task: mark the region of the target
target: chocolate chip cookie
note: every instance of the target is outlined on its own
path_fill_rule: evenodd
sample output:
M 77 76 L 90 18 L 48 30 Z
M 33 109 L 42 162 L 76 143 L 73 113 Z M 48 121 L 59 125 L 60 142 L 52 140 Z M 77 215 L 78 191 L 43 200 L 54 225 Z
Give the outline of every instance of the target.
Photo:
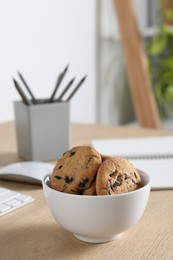
M 96 191 L 97 195 L 110 195 L 115 194 L 124 193 L 135 190 L 136 189 L 140 186 L 141 181 L 140 176 L 135 168 L 132 163 L 128 160 L 124 158 L 116 157 L 103 161 L 98 171 L 96 178 Z
M 82 194 L 83 191 L 91 186 L 93 180 L 97 173 L 98 169 L 101 164 L 102 160 L 101 156 L 94 148 L 87 146 L 80 146 L 72 148 L 70 151 L 65 152 L 61 159 L 58 160 L 53 170 L 50 180 L 50 186 L 55 189 L 59 191 L 74 194 Z

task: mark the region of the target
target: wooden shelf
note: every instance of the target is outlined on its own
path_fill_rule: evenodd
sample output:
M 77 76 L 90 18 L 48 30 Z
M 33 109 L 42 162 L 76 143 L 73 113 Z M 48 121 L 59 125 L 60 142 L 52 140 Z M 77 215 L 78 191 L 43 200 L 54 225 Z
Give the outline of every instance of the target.
M 160 120 L 156 103 L 149 76 L 147 61 L 146 56 L 144 49 L 143 44 L 139 31 L 134 11 L 133 0 L 125 0 L 127 1 L 119 0 L 114 0 L 115 11 L 117 15 L 117 19 L 121 35 L 121 40 L 127 71 L 129 82 L 129 86 L 132 98 L 136 118 L 140 126 L 144 127 L 153 128 L 160 128 Z

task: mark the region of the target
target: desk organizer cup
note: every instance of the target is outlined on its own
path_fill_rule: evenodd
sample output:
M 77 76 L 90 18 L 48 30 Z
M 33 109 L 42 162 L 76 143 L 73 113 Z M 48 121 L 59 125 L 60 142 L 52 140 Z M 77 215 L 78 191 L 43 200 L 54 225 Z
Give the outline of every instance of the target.
M 15 101 L 14 104 L 16 131 L 18 153 L 20 157 L 26 160 L 36 161 L 40 161 L 57 160 L 65 151 L 69 149 L 70 145 L 70 106 L 69 102 L 57 102 L 33 105 L 27 105 L 20 101 Z

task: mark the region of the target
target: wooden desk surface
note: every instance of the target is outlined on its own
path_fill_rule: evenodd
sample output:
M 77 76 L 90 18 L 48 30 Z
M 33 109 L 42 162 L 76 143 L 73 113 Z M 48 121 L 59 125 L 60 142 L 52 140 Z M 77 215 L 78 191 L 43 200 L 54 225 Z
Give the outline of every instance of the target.
M 103 244 L 91 244 L 79 241 L 70 233 L 62 229 L 54 220 L 46 204 L 43 194 L 41 186 L 0 181 L 0 186 L 6 187 L 32 195 L 35 199 L 35 201 L 26 206 L 4 216 L 0 218 L 0 259 L 5 260 L 25 260 L 29 259 L 33 260 L 37 259 L 46 260 L 52 259 L 65 260 L 71 259 L 76 260 L 92 260 L 105 259 L 132 260 L 146 259 L 157 260 L 173 259 L 173 190 L 159 191 L 152 191 L 150 195 L 149 202 L 142 218 L 137 224 L 126 232 L 117 240 Z M 93 138 L 144 136 L 148 136 L 173 135 L 173 132 L 164 132 L 160 130 L 137 129 L 117 127 L 85 125 L 72 124 L 72 141 L 71 146 L 76 145 L 89 144 Z M 19 160 L 16 151 L 15 131 L 13 123 L 0 124 L 0 166 L 2 166 Z

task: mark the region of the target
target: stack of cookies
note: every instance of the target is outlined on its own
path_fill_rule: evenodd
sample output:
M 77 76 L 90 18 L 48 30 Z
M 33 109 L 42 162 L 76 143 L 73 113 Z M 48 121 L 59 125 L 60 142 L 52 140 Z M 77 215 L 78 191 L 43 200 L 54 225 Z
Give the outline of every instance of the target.
M 72 194 L 85 195 L 110 195 L 124 193 L 138 189 L 140 187 L 141 181 L 140 176 L 138 172 L 130 161 L 124 158 L 118 157 L 113 157 L 102 155 L 92 147 L 88 146 L 79 146 L 67 151 L 63 154 L 62 158 L 58 160 L 54 168 L 50 178 L 50 186 L 54 189 L 63 192 Z

